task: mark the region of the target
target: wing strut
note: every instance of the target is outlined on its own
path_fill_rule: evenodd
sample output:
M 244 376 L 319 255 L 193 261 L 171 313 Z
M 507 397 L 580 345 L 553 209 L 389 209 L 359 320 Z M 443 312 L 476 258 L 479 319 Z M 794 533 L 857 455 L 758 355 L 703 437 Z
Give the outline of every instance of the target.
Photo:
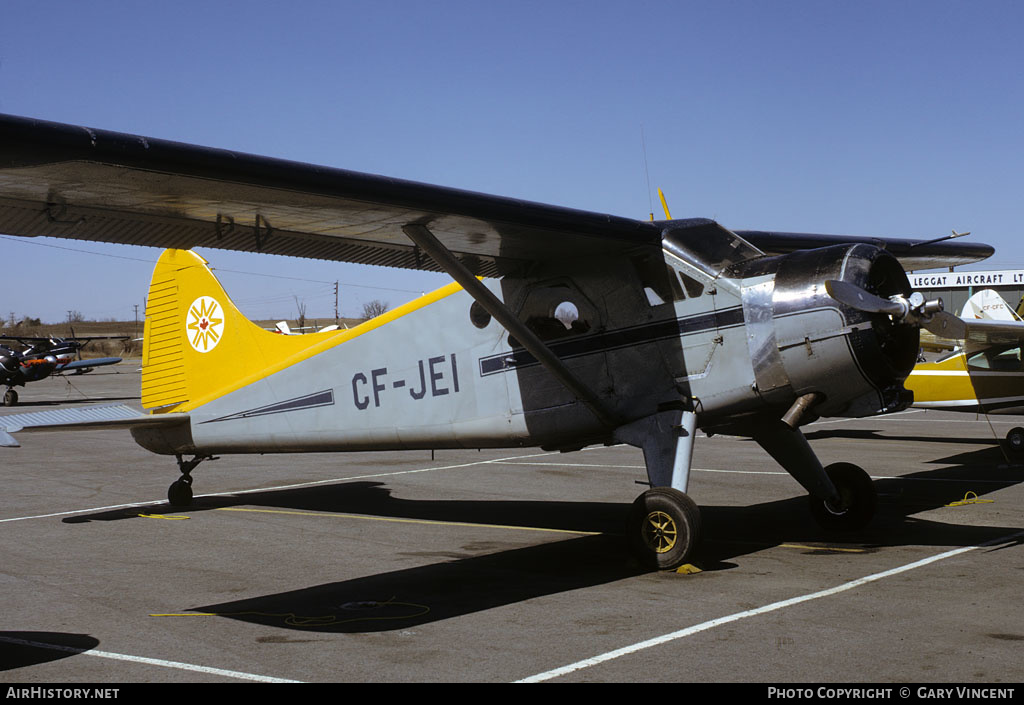
M 595 393 L 579 380 L 545 344 L 524 324 L 474 275 L 422 224 L 407 224 L 401 228 L 408 237 L 458 283 L 531 354 L 574 395 L 587 406 L 604 425 L 611 429 L 622 424 Z

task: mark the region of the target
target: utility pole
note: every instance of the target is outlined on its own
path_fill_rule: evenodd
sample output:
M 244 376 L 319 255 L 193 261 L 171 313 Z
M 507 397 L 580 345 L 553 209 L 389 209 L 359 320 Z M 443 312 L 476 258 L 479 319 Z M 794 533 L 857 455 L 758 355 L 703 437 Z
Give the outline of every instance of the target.
M 334 287 L 335 303 L 334 307 L 335 317 L 335 325 L 337 326 L 340 321 L 339 315 L 338 300 L 338 281 L 334 282 Z
M 138 337 L 138 310 L 139 306 L 138 304 L 134 304 L 135 321 L 135 325 L 134 332 L 135 337 Z

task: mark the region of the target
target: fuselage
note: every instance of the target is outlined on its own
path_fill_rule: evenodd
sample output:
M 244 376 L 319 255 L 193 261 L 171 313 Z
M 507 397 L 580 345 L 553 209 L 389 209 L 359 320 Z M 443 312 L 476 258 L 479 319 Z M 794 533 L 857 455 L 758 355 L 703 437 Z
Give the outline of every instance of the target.
M 135 440 L 157 453 L 284 452 L 464 447 L 540 446 L 567 449 L 612 439 L 607 416 L 624 425 L 680 404 L 695 407 L 703 426 L 718 427 L 766 413 L 781 415 L 800 395 L 816 394 L 815 415 L 866 415 L 901 404 L 903 348 L 896 355 L 879 343 L 878 323 L 826 296 L 823 279 L 849 277 L 863 285 L 873 271 L 892 264 L 875 247 L 860 245 L 761 259 L 752 267 L 725 259 L 713 262 L 680 248 L 638 254 L 629 266 L 609 273 L 605 261 L 560 263 L 550 275 L 538 267 L 529 276 L 487 280 L 486 286 L 553 351 L 567 371 L 594 392 L 609 414 L 602 420 L 455 284 L 351 330 L 308 336 L 309 344 L 247 328 L 245 341 L 232 339 L 245 322 L 212 277 L 184 291 L 162 320 L 147 320 L 147 330 L 178 329 L 189 336 L 188 317 L 197 311 L 184 304 L 202 298 L 200 309 L 214 311 L 219 344 L 209 350 L 182 344 L 180 370 L 152 379 L 151 386 L 167 387 L 180 376 L 184 391 L 157 412 L 188 412 L 191 424 L 177 431 L 136 429 Z M 142 401 L 147 404 L 147 368 L 166 351 L 148 336 Z M 273 352 L 288 339 L 287 353 Z

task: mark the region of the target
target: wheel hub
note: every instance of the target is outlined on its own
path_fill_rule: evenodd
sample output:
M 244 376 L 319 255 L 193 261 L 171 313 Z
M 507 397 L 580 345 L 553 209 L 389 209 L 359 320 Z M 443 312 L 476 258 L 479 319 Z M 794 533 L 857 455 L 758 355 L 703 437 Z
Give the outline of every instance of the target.
M 824 506 L 828 512 L 836 516 L 844 516 L 850 509 L 854 501 L 854 497 L 848 488 L 839 488 L 839 496 L 837 502 L 834 503 L 828 500 L 824 500 Z
M 647 545 L 657 553 L 665 553 L 671 551 L 678 539 L 678 528 L 676 523 L 670 515 L 660 511 L 655 511 L 648 514 L 644 526 L 644 539 Z

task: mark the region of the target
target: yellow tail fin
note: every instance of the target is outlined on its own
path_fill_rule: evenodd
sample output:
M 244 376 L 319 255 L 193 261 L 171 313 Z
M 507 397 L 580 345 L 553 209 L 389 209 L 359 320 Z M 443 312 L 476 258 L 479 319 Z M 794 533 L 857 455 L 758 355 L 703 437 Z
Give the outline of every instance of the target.
M 250 322 L 232 303 L 202 257 L 188 250 L 166 250 L 157 261 L 148 294 L 143 348 L 142 403 L 145 408 L 184 411 L 229 392 L 281 368 L 284 362 L 313 349 L 338 332 L 287 337 L 265 330 Z
M 203 258 L 191 251 L 171 249 L 164 252 L 157 262 L 148 294 L 143 348 L 142 406 L 157 412 L 188 411 L 359 336 L 363 335 L 461 290 L 454 282 L 365 322 L 354 328 L 293 336 L 268 331 L 252 323 L 232 303 Z

